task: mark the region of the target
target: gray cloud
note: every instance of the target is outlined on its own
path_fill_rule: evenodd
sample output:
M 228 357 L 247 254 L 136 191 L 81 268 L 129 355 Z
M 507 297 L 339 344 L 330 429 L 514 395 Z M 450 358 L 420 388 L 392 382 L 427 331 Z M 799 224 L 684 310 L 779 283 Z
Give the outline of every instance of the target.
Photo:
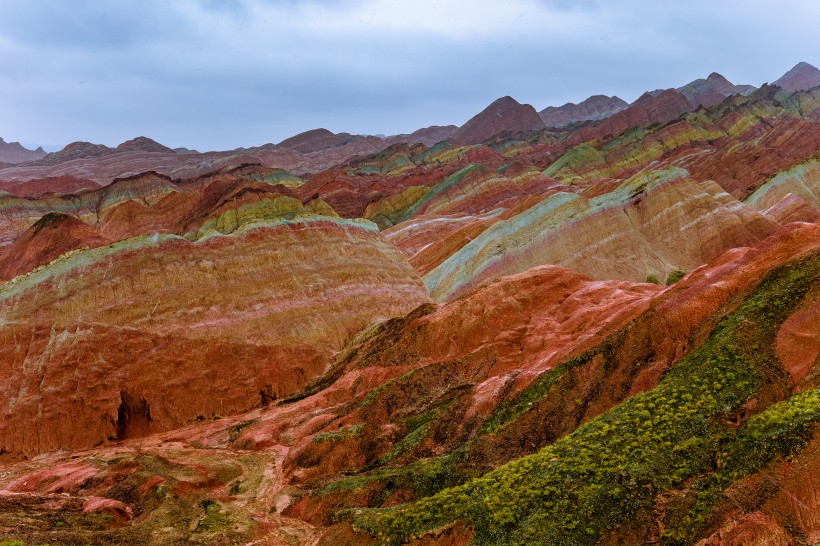
M 616 94 L 631 101 L 647 89 L 678 86 L 716 70 L 737 83 L 757 84 L 775 79 L 799 60 L 818 64 L 820 4 L 812 0 L 779 3 L 775 12 L 770 3 L 757 0 L 673 3 L 639 0 L 571 2 L 567 0 L 437 1 L 348 0 L 343 2 L 275 0 L 84 1 L 4 0 L 0 32 L 0 136 L 14 140 L 60 144 L 79 139 L 114 144 L 142 133 L 169 145 L 215 149 L 275 142 L 300 131 L 324 125 L 334 131 L 398 134 L 431 124 L 461 123 L 497 97 L 508 94 L 539 108 L 580 100 L 593 93 Z

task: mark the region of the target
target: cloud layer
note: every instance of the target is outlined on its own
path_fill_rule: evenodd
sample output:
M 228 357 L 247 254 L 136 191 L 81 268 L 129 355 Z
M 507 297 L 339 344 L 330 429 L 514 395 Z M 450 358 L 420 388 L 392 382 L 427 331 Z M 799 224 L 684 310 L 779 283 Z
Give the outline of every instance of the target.
M 460 124 L 500 95 L 510 95 L 539 109 L 603 92 L 633 101 L 643 90 L 681 85 L 716 70 L 737 84 L 771 82 L 801 59 L 818 65 L 820 4 L 813 0 L 773 3 L 754 0 L 659 2 L 644 0 L 598 1 L 543 0 L 469 1 L 307 0 L 167 1 L 87 0 L 5 0 L 0 25 L 0 136 L 25 142 L 58 145 L 80 139 L 112 145 L 141 134 L 172 146 L 223 149 L 278 141 L 304 130 L 323 126 L 335 131 L 393 134 L 433 124 Z

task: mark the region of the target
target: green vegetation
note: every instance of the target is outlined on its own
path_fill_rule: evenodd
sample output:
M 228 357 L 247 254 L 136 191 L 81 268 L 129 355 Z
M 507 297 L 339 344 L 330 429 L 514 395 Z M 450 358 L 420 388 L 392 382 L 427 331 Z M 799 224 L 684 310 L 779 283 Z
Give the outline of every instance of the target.
M 675 269 L 671 271 L 667 277 L 665 285 L 669 286 L 677 282 L 683 278 L 687 272 L 680 269 Z
M 507 400 L 500 405 L 496 409 L 482 425 L 481 433 L 494 433 L 500 430 L 508 423 L 512 421 L 530 409 L 547 394 L 559 377 L 572 368 L 588 362 L 594 353 L 590 351 L 556 367 L 540 376 L 526 389 L 519 396 Z
M 232 528 L 229 518 L 222 511 L 219 503 L 211 499 L 205 499 L 200 504 L 205 511 L 205 516 L 199 522 L 194 532 L 217 532 Z
M 333 432 L 328 432 L 316 434 L 312 439 L 312 443 L 318 443 L 332 441 L 338 441 L 348 437 L 359 434 L 364 427 L 364 424 L 358 424 L 351 427 L 346 427 Z
M 645 278 L 644 282 L 648 283 L 657 284 L 661 284 L 661 283 L 658 277 L 654 274 L 647 274 Z
M 693 488 L 697 491 L 692 509 L 684 518 L 665 529 L 663 537 L 668 544 L 689 544 L 697 538 L 697 531 L 703 528 L 710 510 L 720 498 L 722 491 L 738 479 L 751 474 L 761 469 L 772 460 L 797 453 L 811 438 L 815 429 L 814 424 L 820 420 L 820 388 L 798 393 L 787 400 L 776 404 L 746 422 L 726 451 L 719 454 L 720 470 L 704 479 L 695 482 Z
M 816 258 L 772 272 L 736 311 L 721 322 L 707 341 L 674 366 L 655 389 L 632 398 L 586 424 L 554 444 L 461 485 L 397 508 L 364 510 L 353 516 L 354 526 L 378 536 L 383 544 L 400 544 L 418 534 L 445 526 L 464 518 L 474 529 L 477 544 L 594 544 L 604 532 L 651 510 L 656 494 L 680 487 L 693 478 L 703 476 L 696 504 L 685 518 L 667 532 L 667 541 L 689 540 L 726 485 L 775 459 L 798 451 L 811 435 L 811 424 L 820 419 L 820 394 L 813 390 L 772 406 L 737 429 L 729 421 L 740 414 L 748 397 L 766 392 L 768 386 L 784 382 L 772 346 L 778 327 L 820 277 L 820 259 Z M 525 396 L 499 414 L 489 428 L 502 426 L 530 403 Z M 530 390 L 532 398 L 549 388 L 552 372 Z
M 362 490 L 376 484 L 381 491 L 380 497 L 372 502 L 377 506 L 384 502 L 394 490 L 401 490 L 412 491 L 417 498 L 427 497 L 449 487 L 457 486 L 479 474 L 468 475 L 455 469 L 456 465 L 464 454 L 463 447 L 447 455 L 433 458 L 414 461 L 406 465 L 387 468 L 382 468 L 363 474 L 346 477 L 330 483 L 317 493 L 320 497 L 337 493 Z

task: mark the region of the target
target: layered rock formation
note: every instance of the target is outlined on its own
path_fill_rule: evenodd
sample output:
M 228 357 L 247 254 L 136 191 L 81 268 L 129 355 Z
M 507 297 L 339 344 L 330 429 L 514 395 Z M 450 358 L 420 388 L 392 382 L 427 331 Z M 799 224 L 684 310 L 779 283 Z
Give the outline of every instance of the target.
M 713 72 L 705 79 L 697 79 L 684 86 L 676 89 L 688 99 L 693 108 L 714 106 L 719 103 L 732 94 L 747 94 L 755 89 L 752 85 L 734 85 L 720 74 Z
M 577 104 L 569 102 L 559 107 L 548 107 L 538 113 L 547 128 L 559 128 L 583 121 L 595 121 L 604 119 L 628 107 L 628 103 L 615 96 L 610 97 L 603 95 L 594 95 Z
M 42 217 L 11 244 L 0 250 L 0 281 L 6 281 L 44 265 L 65 254 L 81 248 L 93 248 L 109 244 L 111 240 L 77 218 L 67 214 L 51 212 Z
M 585 436 L 593 425 L 575 427 L 600 415 L 629 447 L 640 427 L 619 434 L 619 418 L 649 409 L 649 415 L 665 416 L 664 392 L 694 395 L 698 393 L 668 388 L 669 377 L 692 378 L 692 372 L 675 374 L 676 365 L 689 366 L 705 341 L 723 316 L 728 318 L 716 332 L 750 331 L 757 319 L 748 303 L 759 297 L 792 303 L 778 312 L 775 324 L 807 310 L 805 266 L 803 281 L 764 281 L 782 264 L 805 264 L 818 249 L 817 226 L 793 225 L 754 248 L 731 251 L 668 288 L 622 282 L 596 282 L 557 267 L 540 268 L 490 285 L 467 298 L 438 308 L 424 307 L 367 332 L 343 352 L 329 375 L 292 403 L 198 424 L 185 429 L 89 450 L 78 458 L 62 452 L 6 467 L 0 479 L 0 533 L 16 532 L 36 540 L 47 536 L 86 541 L 101 536 L 113 542 L 208 541 L 219 540 L 308 543 L 372 543 L 376 534 L 400 544 L 419 533 L 432 543 L 466 543 L 488 530 L 485 520 L 471 518 L 470 505 L 481 502 L 484 515 L 499 514 L 493 490 L 529 511 L 529 474 L 518 472 L 532 457 L 487 471 L 531 452 L 560 467 L 577 453 L 604 445 Z M 666 491 L 697 471 L 698 487 L 709 487 L 718 467 L 735 464 L 731 458 L 706 470 L 687 466 L 657 468 L 652 488 L 644 486 L 638 466 L 627 465 L 620 490 L 643 499 L 635 524 L 620 525 L 625 515 L 618 509 L 607 517 L 541 502 L 528 528 L 538 532 L 573 515 L 597 537 L 629 543 L 645 543 L 657 529 L 656 515 L 667 530 L 724 540 L 757 532 L 797 533 L 790 517 L 814 514 L 811 480 L 814 446 L 797 443 L 786 466 L 767 454 L 760 466 L 737 474 L 725 503 L 708 501 L 708 514 L 687 527 L 689 485 Z M 675 461 L 699 460 L 698 441 L 674 452 Z M 753 414 L 768 410 L 776 399 L 761 388 Z M 420 503 L 375 513 L 355 507 L 400 505 L 418 498 Z M 44 515 L 56 513 L 69 524 L 53 532 Z M 442 504 L 423 512 L 424 507 L 455 494 L 458 502 Z M 801 517 L 801 533 L 813 532 L 812 517 Z M 773 412 L 764 413 L 777 426 L 792 426 Z M 671 500 L 683 503 L 679 510 L 657 511 Z M 723 384 L 708 382 L 706 388 L 722 397 Z M 533 490 L 550 496 L 576 487 Z M 709 402 L 692 401 L 697 419 Z M 597 478 L 596 474 L 566 482 L 574 484 Z M 748 410 L 728 417 L 748 421 Z M 733 385 L 746 380 L 740 367 Z M 347 507 L 339 518 L 329 519 L 336 510 Z M 733 320 L 743 323 L 743 330 L 732 329 Z M 712 437 L 697 429 L 701 441 Z M 606 451 L 593 464 L 608 460 Z M 730 450 L 742 444 L 725 441 Z M 765 487 L 775 479 L 782 487 Z M 655 429 L 651 419 L 642 428 Z
M 820 239 L 817 166 L 820 149 L 820 89 L 794 92 L 770 84 L 748 93 L 715 74 L 680 89 L 649 93 L 621 112 L 559 131 L 538 130 L 531 108 L 506 98 L 462 127 L 433 127 L 394 137 L 365 137 L 314 130 L 276 145 L 202 154 L 171 150 L 143 136 L 114 148 L 78 142 L 50 158 L 0 171 L 0 470 L 0 542 L 87 544 L 454 544 L 514 542 L 526 544 L 809 544 L 817 538 L 817 434 L 820 418 Z M 458 130 L 481 143 L 453 141 Z
M 71 175 L 63 175 L 65 176 L 49 177 L 39 179 L 23 180 L 4 180 L 0 181 L 0 190 L 13 194 L 18 197 L 40 197 L 45 193 L 64 194 L 76 193 L 84 190 L 92 190 L 98 188 L 99 184 L 93 181 L 85 179 L 81 179 Z
M 575 133 L 571 139 L 573 143 L 616 136 L 630 128 L 668 122 L 691 110 L 692 106 L 687 98 L 676 90 L 670 89 L 655 95 L 647 92 L 640 97 L 627 108 L 603 120 L 600 124 L 593 127 L 583 128 Z
M 29 150 L 24 147 L 18 142 L 13 142 L 7 143 L 0 137 L 0 162 L 4 163 L 13 164 L 36 160 L 45 157 L 46 153 L 40 146 L 35 150 Z
M 745 200 L 747 204 L 783 224 L 794 221 L 802 221 L 815 222 L 820 221 L 820 159 L 816 156 L 776 175 L 762 186 Z
M 800 62 L 778 79 L 772 84 L 791 92 L 811 89 L 820 86 L 820 70 L 809 63 L 804 62 Z
M 531 105 L 518 103 L 515 99 L 506 96 L 496 100 L 481 112 L 469 120 L 454 133 L 451 140 L 455 143 L 462 144 L 474 144 L 479 143 L 501 132 L 519 133 L 546 128 L 544 123 Z
M 102 441 L 178 427 L 195 419 L 245 410 L 295 392 L 324 370 L 334 352 L 371 321 L 406 311 L 427 300 L 426 290 L 400 254 L 365 224 L 318 218 L 239 231 L 229 237 L 211 236 L 194 243 L 172 236 L 143 236 L 100 248 L 76 252 L 0 287 L 0 314 L 3 325 L 0 358 L 6 401 L 0 422 L 0 442 L 3 452 L 28 455 L 63 448 L 90 446 Z M 333 247 L 332 259 L 323 249 Z M 83 377 L 79 384 L 70 377 Z
M 277 146 L 292 149 L 302 153 L 316 152 L 325 149 L 341 145 L 353 137 L 353 135 L 346 133 L 335 134 L 324 128 L 321 128 L 307 131 L 284 140 L 277 144 Z
M 515 217 L 492 226 L 425 276 L 425 283 L 438 301 L 451 299 L 495 278 L 523 271 L 538 264 L 561 265 L 599 279 L 617 278 L 638 281 L 649 279 L 662 283 L 674 270 L 688 271 L 734 246 L 743 246 L 763 239 L 776 229 L 776 223 L 732 198 L 713 183 L 696 184 L 683 169 L 636 174 L 612 192 L 590 199 L 571 193 L 557 193 Z
M 450 139 L 459 127 L 452 125 L 446 126 L 432 126 L 419 129 L 409 134 L 397 135 L 385 138 L 386 143 L 392 144 L 397 143 L 402 143 L 413 144 L 420 143 L 428 146 L 432 146 L 440 142 Z

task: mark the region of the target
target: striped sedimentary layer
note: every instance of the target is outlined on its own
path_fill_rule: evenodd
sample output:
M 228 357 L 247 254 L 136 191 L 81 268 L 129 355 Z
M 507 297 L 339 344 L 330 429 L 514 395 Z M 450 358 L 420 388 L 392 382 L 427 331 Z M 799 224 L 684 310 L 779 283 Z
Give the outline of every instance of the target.
M 61 448 L 76 448 L 180 426 L 192 420 L 246 410 L 294 392 L 323 371 L 335 351 L 368 323 L 403 313 L 429 300 L 426 290 L 400 251 L 385 242 L 373 228 L 329 216 L 247 225 L 227 237 L 216 231 L 194 243 L 169 234 L 144 235 L 88 250 L 73 251 L 0 287 L 0 373 L 3 378 L 0 419 L 0 451 L 29 455 Z
M 802 221 L 815 222 L 820 221 L 820 155 L 816 154 L 812 158 L 777 174 L 745 200 L 748 205 L 760 211 L 781 223 L 787 223 L 793 221 Z
M 732 247 L 752 244 L 772 233 L 777 227 L 776 222 L 729 196 L 715 183 L 696 183 L 684 169 L 674 169 L 647 171 L 631 177 L 612 192 L 589 199 L 579 194 L 560 192 L 551 196 L 513 218 L 494 224 L 425 276 L 425 282 L 434 298 L 440 301 L 451 299 L 498 277 L 517 273 L 539 264 L 560 265 L 598 279 L 615 279 L 665 281 L 674 270 L 688 271 Z
M 88 223 L 96 223 L 101 215 L 113 207 L 126 202 L 133 201 L 147 207 L 155 204 L 171 193 L 179 192 L 177 186 L 168 178 L 152 172 L 147 172 L 139 175 L 117 180 L 108 186 L 91 191 L 65 195 L 47 195 L 40 198 L 23 198 L 8 194 L 0 194 L 0 247 L 7 245 L 42 217 L 49 213 L 58 213 L 72 215 Z

